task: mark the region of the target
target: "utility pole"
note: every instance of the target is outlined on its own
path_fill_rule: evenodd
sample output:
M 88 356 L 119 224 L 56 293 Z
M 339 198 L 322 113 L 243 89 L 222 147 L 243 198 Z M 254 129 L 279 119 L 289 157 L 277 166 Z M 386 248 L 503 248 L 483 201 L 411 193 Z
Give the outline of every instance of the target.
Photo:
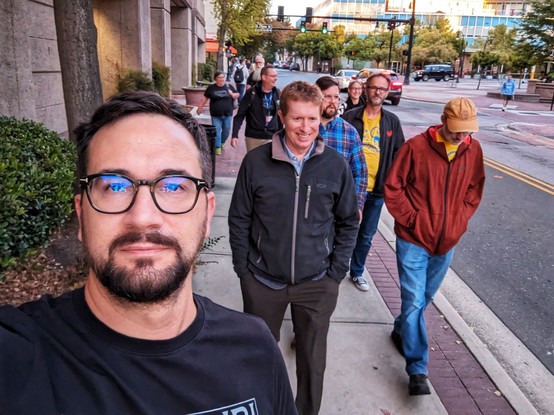
M 408 49 L 408 53 L 406 65 L 406 70 L 404 76 L 404 80 L 403 84 L 409 86 L 410 82 L 411 61 L 413 42 L 413 36 L 415 21 L 415 16 L 416 0 L 412 0 L 412 16 L 410 20 L 410 31 Z
M 388 25 L 387 25 L 389 30 L 390 30 L 389 52 L 388 57 L 388 61 L 387 65 L 389 70 L 391 70 L 392 69 L 391 64 L 392 46 L 394 30 L 395 30 L 396 24 L 394 21 L 389 21 Z M 395 20 L 395 17 L 391 18 Z

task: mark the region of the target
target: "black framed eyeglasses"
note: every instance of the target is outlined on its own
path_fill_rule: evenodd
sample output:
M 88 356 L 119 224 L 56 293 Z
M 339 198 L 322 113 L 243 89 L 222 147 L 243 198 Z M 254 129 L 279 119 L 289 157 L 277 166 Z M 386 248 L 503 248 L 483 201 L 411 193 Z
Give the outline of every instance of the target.
M 385 88 L 374 86 L 366 86 L 366 89 L 369 91 L 383 93 L 387 92 L 389 89 L 390 88 Z
M 208 183 L 202 179 L 181 175 L 165 175 L 152 180 L 136 180 L 124 175 L 109 172 L 90 175 L 79 180 L 81 188 L 86 194 L 91 205 L 96 211 L 107 214 L 117 214 L 129 211 L 134 203 L 140 186 L 148 186 L 155 205 L 160 211 L 170 214 L 184 214 L 194 209 L 201 189 L 209 190 Z

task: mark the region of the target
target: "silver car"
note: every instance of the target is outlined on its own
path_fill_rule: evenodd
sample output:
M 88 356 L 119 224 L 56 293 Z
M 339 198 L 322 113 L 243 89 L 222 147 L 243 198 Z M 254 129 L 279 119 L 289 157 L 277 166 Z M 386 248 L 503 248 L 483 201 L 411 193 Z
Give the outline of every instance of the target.
M 339 89 L 342 91 L 346 91 L 351 81 L 356 78 L 358 71 L 356 70 L 345 69 L 343 70 L 339 70 L 334 77 L 334 78 L 339 84 Z

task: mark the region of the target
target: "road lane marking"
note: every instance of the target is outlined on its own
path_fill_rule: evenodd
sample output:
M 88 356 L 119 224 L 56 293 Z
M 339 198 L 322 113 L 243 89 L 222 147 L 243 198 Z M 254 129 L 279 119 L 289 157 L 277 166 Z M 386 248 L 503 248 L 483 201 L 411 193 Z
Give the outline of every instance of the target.
M 484 160 L 484 164 L 487 166 L 497 170 L 534 187 L 545 192 L 546 194 L 554 195 L 554 186 L 521 172 L 511 168 L 507 166 L 485 157 Z

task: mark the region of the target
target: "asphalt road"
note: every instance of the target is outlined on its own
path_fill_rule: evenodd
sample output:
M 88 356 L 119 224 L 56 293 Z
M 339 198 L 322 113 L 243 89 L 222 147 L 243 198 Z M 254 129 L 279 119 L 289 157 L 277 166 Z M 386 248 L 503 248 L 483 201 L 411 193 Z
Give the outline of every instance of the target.
M 554 212 L 554 152 L 550 149 L 520 140 L 514 139 L 506 125 L 514 120 L 497 110 L 479 112 L 480 130 L 476 135 L 484 148 L 487 179 L 482 203 L 469 225 L 468 231 L 458 245 L 452 267 L 460 277 L 499 318 L 537 357 L 550 371 L 554 373 L 554 265 L 552 244 L 554 224 L 553 216 Z M 442 104 L 414 101 L 403 99 L 399 106 L 386 105 L 386 108 L 397 114 L 401 119 L 406 137 L 411 137 L 428 126 L 439 123 Z M 299 79 L 314 81 L 320 75 L 280 70 L 278 85 L 282 87 L 292 81 Z M 521 121 L 530 122 L 529 117 L 522 116 Z

